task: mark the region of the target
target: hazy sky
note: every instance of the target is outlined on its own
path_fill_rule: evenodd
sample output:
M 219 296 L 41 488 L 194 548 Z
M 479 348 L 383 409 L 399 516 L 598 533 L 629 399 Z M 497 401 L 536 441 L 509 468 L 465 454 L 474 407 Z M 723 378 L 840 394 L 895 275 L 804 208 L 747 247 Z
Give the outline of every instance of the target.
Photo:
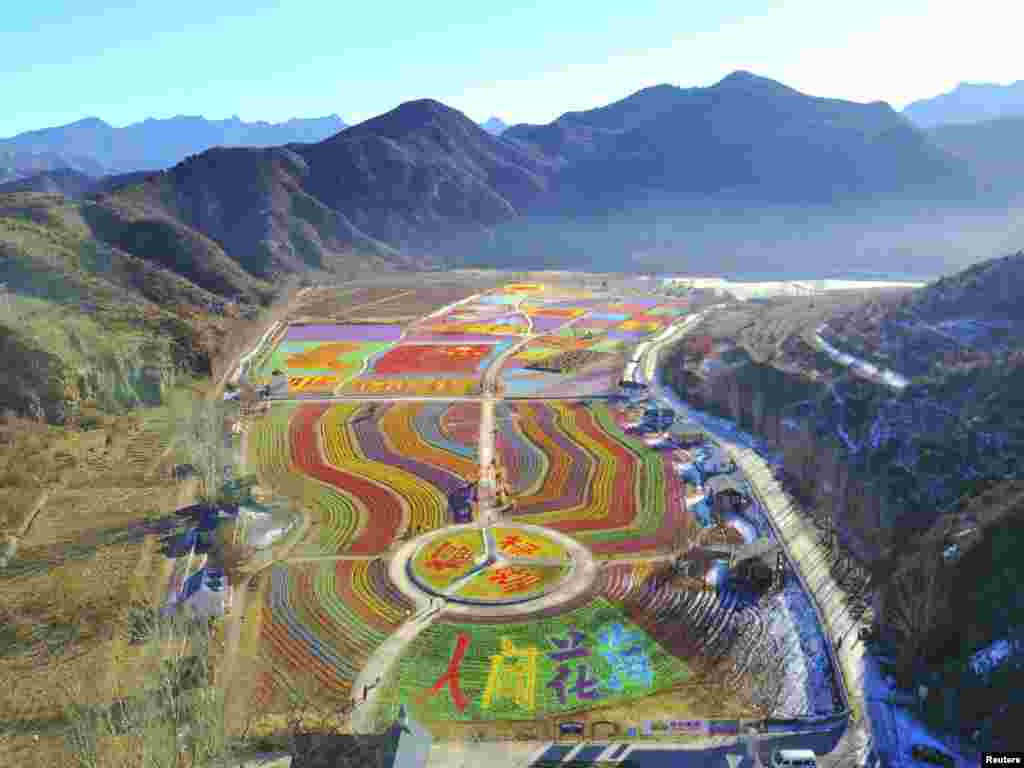
M 606 104 L 645 86 L 666 82 L 683 86 L 710 85 L 735 69 L 746 69 L 784 82 L 807 93 L 861 101 L 886 100 L 899 109 L 909 101 L 947 91 L 961 81 L 1007 83 L 1024 77 L 1024 61 L 1019 52 L 1024 5 L 1010 0 L 856 0 L 685 2 L 678 0 L 557 0 L 503 3 L 456 0 L 382 2 L 343 0 L 175 0 L 157 3 L 152 0 L 10 0 L 0 22 L 0 137 L 96 115 L 115 125 L 178 114 L 272 120 L 337 113 L 350 123 L 365 119 L 413 98 L 434 97 L 480 121 L 495 113 L 510 122 L 547 122 L 563 112 Z

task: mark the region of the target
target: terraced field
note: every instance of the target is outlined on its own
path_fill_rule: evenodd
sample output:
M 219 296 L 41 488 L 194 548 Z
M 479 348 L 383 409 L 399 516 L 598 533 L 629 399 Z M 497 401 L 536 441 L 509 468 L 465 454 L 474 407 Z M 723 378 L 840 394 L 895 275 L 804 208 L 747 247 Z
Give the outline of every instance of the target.
M 595 554 L 609 556 L 640 552 L 670 545 L 673 527 L 685 523 L 678 480 L 666 456 L 647 447 L 642 441 L 626 434 L 619 417 L 604 404 L 554 403 L 513 404 L 514 419 L 503 423 L 497 447 L 516 493 L 515 517 L 523 521 L 548 526 L 571 535 L 590 546 Z
M 327 700 L 342 701 L 347 698 L 356 675 L 369 656 L 412 612 L 412 604 L 388 581 L 386 567 L 379 561 L 341 561 L 273 567 L 267 602 L 263 608 L 262 636 L 266 653 L 278 673 L 275 683 L 286 688 L 297 678 L 313 678 L 320 694 Z

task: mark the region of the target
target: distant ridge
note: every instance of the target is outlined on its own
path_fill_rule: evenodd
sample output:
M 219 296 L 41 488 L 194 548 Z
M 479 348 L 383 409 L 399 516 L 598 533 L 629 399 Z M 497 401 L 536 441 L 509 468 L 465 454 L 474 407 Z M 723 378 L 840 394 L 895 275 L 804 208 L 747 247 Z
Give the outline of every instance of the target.
M 212 121 L 198 116 L 180 116 L 164 119 L 150 118 L 118 129 L 98 118 L 90 117 L 66 125 L 29 131 L 0 141 L 0 168 L 7 168 L 7 179 L 25 178 L 40 172 L 68 168 L 97 177 L 104 175 L 170 167 L 186 157 L 216 146 L 273 146 L 299 142 L 306 143 L 319 141 L 345 128 L 346 124 L 337 114 L 324 117 L 288 120 L 282 123 L 246 122 L 237 117 Z
M 930 98 L 915 101 L 905 107 L 902 113 L 920 127 L 929 128 L 943 124 L 956 124 L 971 123 L 1007 117 L 1024 116 L 1024 79 L 1005 86 L 992 83 L 961 83 L 952 91 Z

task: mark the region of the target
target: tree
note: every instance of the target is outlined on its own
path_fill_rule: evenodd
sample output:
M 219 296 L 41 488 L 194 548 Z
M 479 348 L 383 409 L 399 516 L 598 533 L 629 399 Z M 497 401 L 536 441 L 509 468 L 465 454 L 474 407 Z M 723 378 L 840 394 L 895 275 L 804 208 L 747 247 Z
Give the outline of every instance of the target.
M 925 656 L 934 633 L 949 618 L 951 587 L 949 573 L 943 557 L 943 544 L 945 536 L 931 534 L 925 537 L 919 550 L 909 558 L 901 562 L 884 590 L 884 614 L 881 618 L 888 632 L 895 642 L 897 653 L 896 665 L 897 677 L 903 685 L 910 686 L 925 661 Z
M 228 411 L 225 402 L 218 400 L 210 400 L 187 393 L 180 393 L 169 404 L 172 415 L 172 442 L 186 462 L 194 467 L 199 479 L 198 498 L 205 503 L 213 504 L 221 501 L 224 479 L 224 468 L 231 463 L 229 451 L 224 435 L 224 426 Z

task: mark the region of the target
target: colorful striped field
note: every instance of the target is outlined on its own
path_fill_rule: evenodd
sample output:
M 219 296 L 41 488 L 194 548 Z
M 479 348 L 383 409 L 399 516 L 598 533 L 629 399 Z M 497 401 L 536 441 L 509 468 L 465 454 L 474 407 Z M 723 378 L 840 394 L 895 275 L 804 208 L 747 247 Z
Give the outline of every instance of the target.
M 626 434 L 617 416 L 604 404 L 550 403 L 524 403 L 511 406 L 516 418 L 502 423 L 502 434 L 508 436 L 498 441 L 498 450 L 516 492 L 516 506 L 512 513 L 520 520 L 550 527 L 581 539 L 598 555 L 612 556 L 669 547 L 673 528 L 686 518 L 677 493 L 679 485 L 666 456 L 649 448 L 641 441 Z

